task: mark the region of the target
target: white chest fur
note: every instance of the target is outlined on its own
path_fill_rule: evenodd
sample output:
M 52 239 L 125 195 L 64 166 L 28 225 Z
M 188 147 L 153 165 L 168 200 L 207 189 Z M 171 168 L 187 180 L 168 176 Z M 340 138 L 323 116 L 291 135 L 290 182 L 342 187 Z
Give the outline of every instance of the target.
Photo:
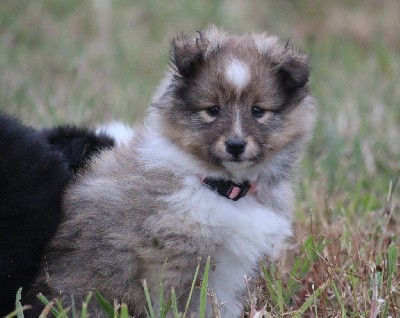
M 233 201 L 221 196 L 203 185 L 196 176 L 188 176 L 185 180 L 185 187 L 181 190 L 168 198 L 168 202 L 173 209 L 179 213 L 188 214 L 189 222 L 197 225 L 201 233 L 196 235 L 197 244 L 203 244 L 209 248 L 213 269 L 210 273 L 209 285 L 216 293 L 219 301 L 225 303 L 223 311 L 227 317 L 239 316 L 244 299 L 239 295 L 244 286 L 244 275 L 251 276 L 260 257 L 267 255 L 273 259 L 282 248 L 285 240 L 291 233 L 290 221 L 264 206 L 259 202 L 255 194 L 249 194 L 238 201 Z

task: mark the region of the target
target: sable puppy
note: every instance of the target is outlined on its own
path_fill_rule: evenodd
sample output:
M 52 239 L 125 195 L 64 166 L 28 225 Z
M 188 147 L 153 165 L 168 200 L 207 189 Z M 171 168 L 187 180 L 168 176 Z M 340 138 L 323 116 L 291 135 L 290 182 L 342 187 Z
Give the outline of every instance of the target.
M 66 304 L 72 292 L 75 296 L 75 303 L 79 304 L 90 289 L 95 287 L 105 297 L 127 303 L 132 315 L 139 317 L 145 313 L 145 300 L 142 290 L 142 280 L 146 279 L 154 300 L 158 299 L 158 288 L 163 265 L 166 290 L 173 286 L 180 295 L 181 310 L 186 299 L 198 258 L 204 260 L 210 254 L 213 268 L 210 274 L 209 286 L 214 289 L 220 301 L 225 303 L 222 309 L 224 317 L 238 317 L 242 309 L 243 275 L 251 275 L 262 257 L 276 257 L 291 233 L 292 207 L 293 194 L 291 186 L 293 171 L 301 156 L 304 144 L 309 139 L 315 119 L 314 99 L 308 93 L 309 63 L 307 56 L 279 43 L 276 37 L 265 34 L 232 35 L 212 27 L 192 37 L 178 37 L 172 43 L 172 64 L 153 99 L 148 116 L 142 128 L 137 130 L 128 144 L 101 153 L 67 190 L 64 202 L 65 215 L 61 226 L 47 253 L 48 283 L 54 295 L 61 294 Z M 92 308 L 93 314 L 103 316 L 97 308 Z M 198 308 L 195 302 L 190 309 L 195 312 Z
M 30 284 L 34 282 L 43 254 L 44 247 L 54 234 L 61 220 L 61 206 L 62 194 L 67 184 L 77 170 L 84 167 L 89 158 L 103 149 L 112 147 L 114 142 L 112 138 L 105 135 L 96 135 L 88 129 L 69 126 L 37 130 L 24 126 L 16 119 L 6 115 L 0 115 L 0 316 L 10 313 L 14 307 L 16 292 L 19 287 L 23 287 L 24 294 Z

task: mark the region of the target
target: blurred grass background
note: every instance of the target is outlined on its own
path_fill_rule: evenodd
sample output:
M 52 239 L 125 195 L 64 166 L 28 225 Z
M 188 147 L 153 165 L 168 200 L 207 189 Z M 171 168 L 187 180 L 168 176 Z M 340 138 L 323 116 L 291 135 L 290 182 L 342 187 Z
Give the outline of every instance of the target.
M 130 123 L 137 121 L 144 115 L 153 91 L 161 78 L 169 59 L 169 42 L 173 36 L 201 29 L 213 23 L 233 32 L 265 31 L 276 34 L 284 41 L 290 38 L 293 45 L 311 54 L 313 68 L 310 86 L 319 103 L 319 119 L 314 138 L 302 166 L 297 190 L 299 198 L 295 225 L 297 239 L 302 240 L 309 231 L 326 236 L 328 240 L 339 240 L 342 245 L 357 243 L 373 239 L 370 230 L 374 229 L 385 214 L 390 214 L 391 227 L 378 227 L 388 243 L 399 244 L 400 227 L 398 223 L 400 192 L 396 184 L 400 171 L 400 1 L 396 0 L 304 0 L 300 1 L 276 0 L 161 1 L 85 0 L 1 0 L 0 5 L 0 106 L 3 111 L 17 115 L 26 123 L 38 127 L 72 122 L 80 124 L 91 125 L 117 119 Z M 365 259 L 378 262 L 373 254 Z

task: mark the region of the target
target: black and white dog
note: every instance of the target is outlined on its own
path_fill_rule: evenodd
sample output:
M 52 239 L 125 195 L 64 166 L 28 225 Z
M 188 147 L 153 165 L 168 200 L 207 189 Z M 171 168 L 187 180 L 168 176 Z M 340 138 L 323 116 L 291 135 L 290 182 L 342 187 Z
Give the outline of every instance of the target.
M 90 159 L 104 149 L 114 147 L 114 139 L 101 131 L 97 133 L 88 129 L 71 126 L 63 126 L 38 130 L 23 125 L 16 119 L 8 115 L 0 114 L 0 317 L 13 310 L 16 292 L 22 286 L 25 291 L 35 279 L 45 246 L 55 233 L 60 222 L 62 214 L 62 194 L 68 183 L 79 170 L 83 168 Z

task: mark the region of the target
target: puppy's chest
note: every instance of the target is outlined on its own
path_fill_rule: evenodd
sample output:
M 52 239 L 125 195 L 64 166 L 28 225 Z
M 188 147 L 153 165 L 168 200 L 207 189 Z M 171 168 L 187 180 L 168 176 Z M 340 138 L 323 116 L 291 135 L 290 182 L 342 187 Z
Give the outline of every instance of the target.
M 222 196 L 204 185 L 195 177 L 187 177 L 184 181 L 183 186 L 164 199 L 168 212 L 166 218 L 170 224 L 174 224 L 175 228 L 184 232 L 196 243 L 207 248 L 209 252 L 220 250 L 223 253 L 248 260 L 265 253 L 268 248 L 271 235 L 287 233 L 290 226 L 288 221 L 270 208 L 260 203 L 255 194 L 249 194 L 237 201 L 234 201 Z
M 273 211 L 259 202 L 255 194 L 249 194 L 237 201 L 233 201 L 220 195 L 202 184 L 194 178 L 187 178 L 182 188 L 174 193 L 165 200 L 168 207 L 170 217 L 176 221 L 175 227 L 187 233 L 188 238 L 191 242 L 191 246 L 195 245 L 200 257 L 211 256 L 210 286 L 217 292 L 220 301 L 231 301 L 237 297 L 236 293 L 243 288 L 244 275 L 251 276 L 261 256 L 274 254 L 274 244 L 280 249 L 284 237 L 290 234 L 290 222 L 280 216 L 277 211 Z

